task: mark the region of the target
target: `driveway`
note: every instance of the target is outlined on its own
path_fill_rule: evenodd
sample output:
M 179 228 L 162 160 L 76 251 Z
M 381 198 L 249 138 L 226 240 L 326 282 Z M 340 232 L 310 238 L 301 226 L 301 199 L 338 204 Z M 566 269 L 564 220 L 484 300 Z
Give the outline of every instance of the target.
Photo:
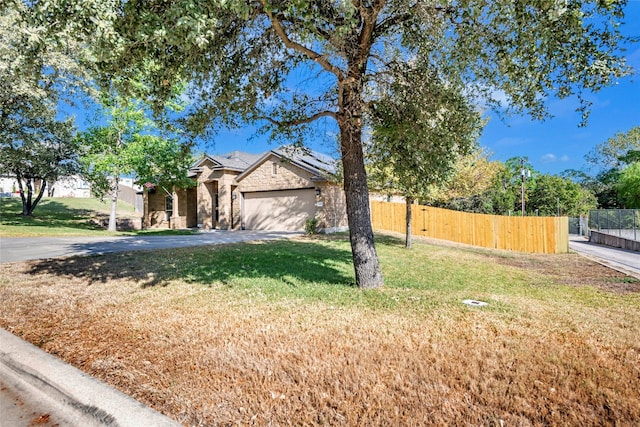
M 569 248 L 583 256 L 584 256 L 611 268 L 615 269 L 629 275 L 640 279 L 640 252 L 627 250 L 591 243 L 582 236 L 572 235 L 569 241 Z
M 87 255 L 138 250 L 150 250 L 221 244 L 261 240 L 269 240 L 287 238 L 303 234 L 294 232 L 255 231 L 250 230 L 226 231 L 216 231 L 202 232 L 191 235 L 135 236 L 109 237 L 47 237 L 25 238 L 1 238 L 0 243 L 0 259 L 2 263 L 62 257 L 77 255 Z

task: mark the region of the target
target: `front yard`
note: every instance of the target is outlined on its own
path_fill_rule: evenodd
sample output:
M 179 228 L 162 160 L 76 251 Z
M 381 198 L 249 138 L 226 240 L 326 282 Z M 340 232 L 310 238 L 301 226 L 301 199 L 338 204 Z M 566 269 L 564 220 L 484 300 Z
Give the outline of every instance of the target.
M 348 238 L 342 235 L 285 241 L 74 258 L 0 265 L 0 326 L 110 384 L 187 426 L 231 425 L 637 425 L 640 421 L 640 283 L 575 255 L 526 255 L 420 242 L 409 252 L 393 237 L 378 236 L 378 248 L 386 279 L 385 289 L 365 292 L 354 288 Z M 461 303 L 467 299 L 486 301 L 489 305 L 475 308 Z

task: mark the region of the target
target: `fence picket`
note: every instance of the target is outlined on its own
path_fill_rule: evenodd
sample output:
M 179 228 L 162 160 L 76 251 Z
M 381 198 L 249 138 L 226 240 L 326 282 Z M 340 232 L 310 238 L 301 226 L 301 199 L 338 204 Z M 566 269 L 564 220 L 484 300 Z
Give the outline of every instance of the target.
M 420 205 L 416 205 L 413 210 L 412 226 L 414 235 L 452 241 L 482 247 L 536 253 L 568 253 L 568 217 L 511 217 L 461 212 Z M 406 205 L 402 203 L 371 201 L 372 224 L 374 229 L 406 233 L 405 214 Z

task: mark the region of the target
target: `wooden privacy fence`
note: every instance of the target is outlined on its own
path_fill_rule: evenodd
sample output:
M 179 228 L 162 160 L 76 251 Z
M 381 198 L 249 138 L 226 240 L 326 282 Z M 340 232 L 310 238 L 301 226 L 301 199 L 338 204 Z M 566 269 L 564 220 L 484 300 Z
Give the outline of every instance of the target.
M 434 238 L 483 247 L 534 253 L 568 253 L 568 217 L 517 217 L 467 213 L 420 205 L 412 205 L 412 235 Z M 406 233 L 406 205 L 402 203 L 371 201 L 372 221 L 374 229 Z

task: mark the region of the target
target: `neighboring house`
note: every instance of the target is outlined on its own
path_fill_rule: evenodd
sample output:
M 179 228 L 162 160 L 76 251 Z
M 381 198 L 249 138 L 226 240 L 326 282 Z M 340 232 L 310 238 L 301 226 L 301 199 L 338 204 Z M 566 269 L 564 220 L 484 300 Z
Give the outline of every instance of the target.
M 52 185 L 48 192 L 49 195 L 57 197 L 72 197 L 87 198 L 92 197 L 89 183 L 81 177 L 75 174 L 74 176 L 61 178 Z
M 294 149 L 286 146 L 257 155 L 237 151 L 217 156 L 205 156 L 193 165 L 189 172 L 194 181 L 195 186 L 184 190 L 175 188 L 171 193 L 166 189 L 152 187 L 145 192 L 145 226 L 149 228 L 167 228 L 238 229 L 290 231 L 304 231 L 306 220 L 317 218 L 319 230 L 328 232 L 346 229 L 347 223 L 345 198 L 342 188 L 335 181 L 336 161 L 328 156 L 308 150 Z
M 45 196 L 54 197 L 75 197 L 86 198 L 91 197 L 90 185 L 81 177 L 77 175 L 64 177 L 52 183 L 48 183 L 45 193 Z M 6 196 L 10 196 L 13 194 L 19 197 L 17 180 L 13 177 L 2 177 L 0 180 L 0 194 Z

